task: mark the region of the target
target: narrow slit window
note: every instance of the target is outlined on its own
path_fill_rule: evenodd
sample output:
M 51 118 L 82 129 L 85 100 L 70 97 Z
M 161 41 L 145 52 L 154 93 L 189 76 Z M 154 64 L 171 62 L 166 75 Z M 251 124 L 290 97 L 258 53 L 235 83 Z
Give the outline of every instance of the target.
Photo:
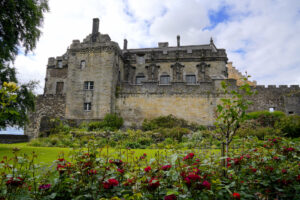
M 84 69 L 86 66 L 86 61 L 84 60 L 82 60 L 80 64 L 80 69 Z
M 274 112 L 275 110 L 275 108 L 274 107 L 270 107 L 269 110 L 269 112 Z
M 90 102 L 86 103 L 84 103 L 84 111 L 91 111 L 91 106 L 92 106 Z
M 63 93 L 64 83 L 65 82 L 57 82 L 56 85 L 56 94 L 62 94 Z

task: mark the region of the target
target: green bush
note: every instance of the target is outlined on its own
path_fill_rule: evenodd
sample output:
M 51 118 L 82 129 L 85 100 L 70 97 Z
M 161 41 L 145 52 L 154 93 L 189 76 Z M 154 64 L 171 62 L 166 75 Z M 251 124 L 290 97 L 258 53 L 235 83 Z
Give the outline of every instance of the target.
M 169 115 L 167 116 L 163 116 L 155 118 L 151 120 L 149 120 L 145 119 L 142 125 L 143 130 L 147 131 L 148 130 L 154 130 L 158 128 L 165 128 L 182 127 L 188 127 L 188 123 L 187 121 L 183 119 L 177 118 L 173 115 Z
M 137 149 L 137 148 L 141 148 L 143 146 L 136 142 L 127 142 L 125 145 L 126 148 Z
M 274 124 L 276 128 L 281 130 L 285 135 L 285 136 L 295 138 L 300 137 L 300 116 L 294 115 L 290 116 L 287 116 L 282 118 Z
M 123 122 L 124 122 L 122 117 L 120 117 L 116 114 L 106 114 L 104 118 L 105 126 L 108 127 L 112 128 L 119 129 L 123 126 Z
M 280 120 L 281 118 L 285 117 L 285 113 L 284 113 L 280 111 L 268 112 L 270 111 L 259 111 L 255 112 L 247 113 L 246 118 L 248 120 L 253 120 L 257 121 L 259 125 L 264 127 L 269 126 L 273 127 L 274 126 L 276 121 Z
M 103 121 L 97 121 L 91 122 L 87 125 L 88 127 L 88 131 L 100 130 L 101 129 L 113 130 L 120 129 L 122 127 L 123 123 L 123 118 L 122 118 L 115 114 L 106 114 Z
M 88 125 L 88 131 L 100 130 L 101 129 L 105 127 L 106 125 L 104 121 L 92 121 L 94 122 L 90 122 Z
M 269 127 L 259 127 L 259 126 L 255 128 L 250 127 L 246 127 L 238 129 L 237 134 L 238 136 L 242 137 L 246 137 L 251 136 L 256 137 L 261 140 L 263 140 L 268 136 L 277 136 L 281 135 L 281 131 L 278 129 L 273 128 Z

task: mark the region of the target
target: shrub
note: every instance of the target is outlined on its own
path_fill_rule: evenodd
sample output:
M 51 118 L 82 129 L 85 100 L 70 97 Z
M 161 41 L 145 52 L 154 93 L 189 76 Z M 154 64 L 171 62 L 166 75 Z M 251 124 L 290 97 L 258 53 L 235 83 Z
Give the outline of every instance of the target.
M 177 118 L 173 115 L 170 115 L 166 116 L 162 116 L 155 118 L 151 120 L 149 120 L 145 119 L 142 125 L 143 130 L 153 130 L 159 128 L 165 128 L 182 127 L 188 127 L 188 123 L 187 121 L 183 119 Z
M 254 128 L 250 127 L 242 127 L 244 128 L 240 128 L 237 132 L 237 135 L 241 137 L 245 137 L 252 136 L 259 138 L 257 139 L 263 140 L 268 136 L 276 136 L 281 135 L 281 131 L 279 129 L 275 129 L 270 127 L 258 127 Z
M 88 125 L 88 131 L 92 131 L 97 130 L 104 128 L 106 124 L 105 123 L 104 121 L 92 121 L 94 122 L 90 122 Z
M 116 114 L 106 114 L 104 118 L 104 122 L 106 127 L 115 128 L 115 129 L 119 129 L 123 126 L 123 122 L 124 122 L 122 117 L 120 117 Z
M 285 116 L 285 114 L 283 112 L 279 111 L 270 112 L 268 111 L 259 111 L 255 112 L 247 113 L 246 118 L 248 120 L 252 120 L 252 119 L 258 122 L 260 126 L 265 126 L 263 127 L 269 126 L 273 127 L 275 124 L 275 122 L 279 120 Z
M 275 123 L 275 127 L 279 129 L 285 134 L 286 134 L 285 136 L 294 138 L 299 137 L 300 137 L 300 116 L 294 115 L 290 116 L 287 116 L 282 118 L 278 121 Z

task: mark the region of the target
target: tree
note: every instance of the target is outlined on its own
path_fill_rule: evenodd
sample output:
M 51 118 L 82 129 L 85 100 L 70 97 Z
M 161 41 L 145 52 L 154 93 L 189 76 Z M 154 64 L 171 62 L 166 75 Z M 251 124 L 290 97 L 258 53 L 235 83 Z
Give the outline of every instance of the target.
M 45 12 L 49 10 L 47 0 L 2 0 L 0 3 L 0 88 L 3 93 L 9 89 L 4 84 L 5 82 L 10 85 L 18 82 L 16 75 L 16 71 L 14 67 L 11 67 L 11 63 L 15 60 L 19 50 L 23 47 L 25 54 L 34 49 L 41 34 L 40 28 L 42 24 L 44 11 Z M 16 125 L 21 127 L 25 125 L 27 118 L 26 114 L 28 109 L 33 111 L 34 107 L 34 96 L 32 92 L 33 83 L 23 84 L 16 88 L 13 95 L 16 95 L 15 99 L 4 107 L 1 107 L 1 115 L 8 110 L 11 112 L 6 113 L 5 118 L 0 118 L 0 128 L 4 128 L 9 125 Z M 2 105 L 4 99 L 0 99 Z
M 216 109 L 217 116 L 215 124 L 216 128 L 215 133 L 216 138 L 221 141 L 222 145 L 222 157 L 228 157 L 229 147 L 230 144 L 237 131 L 240 126 L 241 122 L 245 121 L 246 110 L 247 112 L 248 106 L 252 103 L 245 97 L 253 95 L 254 92 L 252 91 L 250 86 L 247 82 L 249 76 L 246 77 L 248 78 L 244 78 L 244 84 L 239 87 L 237 91 L 235 90 L 229 90 L 229 84 L 223 81 L 221 84 L 223 92 L 224 92 L 225 98 L 221 98 L 221 103 L 217 105 L 217 111 Z M 223 167 L 227 166 L 226 165 L 226 161 L 227 160 L 223 159 Z

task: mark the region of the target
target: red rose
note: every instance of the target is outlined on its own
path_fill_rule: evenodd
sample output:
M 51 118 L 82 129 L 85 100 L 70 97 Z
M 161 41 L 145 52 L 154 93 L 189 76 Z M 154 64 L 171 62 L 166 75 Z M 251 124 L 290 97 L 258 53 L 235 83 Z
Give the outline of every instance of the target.
M 176 195 L 172 194 L 170 195 L 168 195 L 164 197 L 164 200 L 176 200 L 177 199 Z
M 144 169 L 145 172 L 148 172 L 152 169 L 150 168 L 152 167 L 148 166 L 145 168 Z
M 154 190 L 160 186 L 160 183 L 158 179 L 157 178 L 154 178 L 150 179 L 150 180 L 148 185 L 150 190 Z
M 211 185 L 208 181 L 204 180 L 202 184 L 206 189 L 210 190 L 211 186 Z
M 113 186 L 116 186 L 120 183 L 115 179 L 110 179 L 109 178 L 108 183 Z
M 116 170 L 122 174 L 126 171 L 123 169 L 119 169 L 119 168 Z
M 58 161 L 62 162 L 66 159 L 63 158 L 59 158 L 61 159 L 58 159 Z
M 254 173 L 256 173 L 257 169 L 255 168 L 251 168 L 251 171 Z
M 190 174 L 186 177 L 189 178 L 191 180 L 196 181 L 201 179 L 202 178 L 198 175 L 193 173 L 188 173 Z
M 164 165 L 163 167 L 162 165 L 162 170 L 167 171 L 171 168 L 171 165 Z
M 287 171 L 286 169 L 282 169 L 282 173 L 284 174 L 288 172 Z
M 238 193 L 233 193 L 233 198 L 236 199 L 240 199 L 240 194 Z

